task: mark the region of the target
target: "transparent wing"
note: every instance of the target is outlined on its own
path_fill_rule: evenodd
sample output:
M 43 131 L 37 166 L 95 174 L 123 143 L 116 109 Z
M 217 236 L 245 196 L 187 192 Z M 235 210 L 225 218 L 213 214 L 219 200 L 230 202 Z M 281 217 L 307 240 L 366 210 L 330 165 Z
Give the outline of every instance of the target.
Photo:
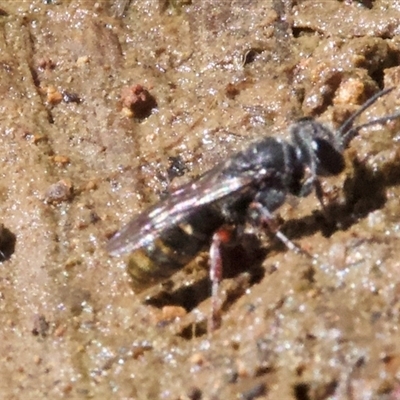
M 167 198 L 154 205 L 132 220 L 114 235 L 109 241 L 107 245 L 107 251 L 113 255 L 118 255 L 133 251 L 149 244 L 165 229 L 176 225 L 180 223 L 190 214 L 195 212 L 199 208 L 217 201 L 236 192 L 243 190 L 260 179 L 263 174 L 265 177 L 266 171 L 252 171 L 251 173 L 234 175 L 235 174 L 226 174 L 226 163 L 216 167 L 196 180 L 183 186 L 175 191 Z

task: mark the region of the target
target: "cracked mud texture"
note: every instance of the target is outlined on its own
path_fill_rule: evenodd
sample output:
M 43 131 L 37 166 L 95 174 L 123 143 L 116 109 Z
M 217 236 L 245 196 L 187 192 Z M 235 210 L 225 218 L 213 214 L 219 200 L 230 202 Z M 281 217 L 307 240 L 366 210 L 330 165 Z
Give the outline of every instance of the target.
M 203 330 L 210 308 L 206 251 L 172 279 L 169 290 L 157 285 L 146 294 L 133 294 L 125 267 L 128 257 L 111 258 L 104 249 L 108 237 L 126 222 L 180 184 L 189 181 L 265 134 L 288 139 L 288 126 L 299 117 L 312 116 L 336 127 L 380 87 L 396 87 L 360 117 L 361 122 L 400 110 L 400 2 L 391 0 L 361 1 L 222 0 L 98 1 L 18 1 L 0 1 L 0 152 L 1 263 L 0 267 L 1 397 L 9 399 L 63 398 L 130 399 L 400 399 L 400 204 L 400 121 L 363 130 L 346 151 L 347 170 L 338 177 L 322 180 L 328 203 L 325 216 L 314 196 L 289 202 L 278 212 L 285 234 L 318 258 L 314 261 L 292 252 L 270 237 L 248 238 L 230 261 L 221 287 L 222 325 L 209 339 Z

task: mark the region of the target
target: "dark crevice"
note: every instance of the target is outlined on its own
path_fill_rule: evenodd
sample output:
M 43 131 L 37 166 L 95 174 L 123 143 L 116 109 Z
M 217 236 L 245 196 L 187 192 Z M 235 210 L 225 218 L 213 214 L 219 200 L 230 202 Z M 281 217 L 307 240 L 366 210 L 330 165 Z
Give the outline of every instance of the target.
M 297 38 L 307 36 L 315 36 L 317 32 L 314 29 L 306 27 L 293 27 L 292 30 L 292 34 L 294 38 Z
M 40 80 L 38 76 L 37 71 L 30 65 L 29 67 L 31 74 L 33 82 L 36 88 L 40 88 L 41 85 Z
M 301 383 L 294 386 L 294 395 L 296 400 L 311 400 L 310 396 L 309 395 L 309 385 L 308 385 L 304 383 Z
M 0 261 L 5 261 L 9 259 L 15 251 L 16 239 L 16 235 L 13 233 L 7 228 L 5 228 L 1 223 L 0 226 Z
M 207 326 L 207 321 L 205 318 L 204 320 L 198 321 L 192 324 L 190 324 L 186 326 L 179 332 L 179 336 L 183 338 L 183 339 L 190 340 L 196 337 L 200 337 L 205 335 L 208 333 Z
M 374 4 L 373 4 L 375 0 L 356 0 L 357 2 L 362 4 L 365 8 L 370 9 L 372 9 Z
M 261 53 L 265 50 L 261 48 L 257 48 L 253 47 L 253 48 L 248 49 L 243 56 L 243 65 L 251 64 L 252 63 L 256 60 L 257 56 L 261 54 Z

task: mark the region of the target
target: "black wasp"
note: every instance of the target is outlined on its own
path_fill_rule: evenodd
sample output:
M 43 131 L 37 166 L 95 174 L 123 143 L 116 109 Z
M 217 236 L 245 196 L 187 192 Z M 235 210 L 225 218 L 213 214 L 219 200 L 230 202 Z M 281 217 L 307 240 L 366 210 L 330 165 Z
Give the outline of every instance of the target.
M 110 239 L 107 246 L 108 251 L 113 255 L 133 252 L 128 263 L 128 270 L 132 276 L 134 289 L 139 291 L 166 279 L 189 262 L 205 246 L 210 246 L 210 277 L 212 282 L 213 320 L 217 309 L 217 292 L 222 273 L 221 246 L 228 241 L 233 234 L 247 223 L 254 225 L 266 225 L 272 229 L 272 212 L 283 204 L 288 194 L 303 197 L 309 195 L 314 189 L 322 205 L 322 191 L 317 177 L 339 175 L 345 168 L 343 152 L 362 128 L 400 118 L 400 113 L 384 116 L 352 128 L 355 119 L 378 99 L 394 89 L 389 88 L 374 95 L 334 133 L 325 126 L 311 118 L 302 118 L 290 127 L 291 142 L 272 137 L 265 137 L 204 174 L 196 180 L 179 188 L 166 198 L 133 219 Z M 290 248 L 298 248 L 279 231 L 275 229 L 275 234 Z

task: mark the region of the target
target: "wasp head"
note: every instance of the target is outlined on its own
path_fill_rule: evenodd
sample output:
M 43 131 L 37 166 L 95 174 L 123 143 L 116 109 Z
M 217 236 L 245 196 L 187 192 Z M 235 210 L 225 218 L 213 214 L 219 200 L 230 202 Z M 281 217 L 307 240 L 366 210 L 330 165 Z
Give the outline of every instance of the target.
M 291 129 L 292 140 L 296 150 L 297 157 L 301 163 L 309 168 L 312 175 L 317 176 L 323 176 L 336 175 L 340 173 L 344 170 L 345 164 L 343 154 L 342 145 L 339 137 L 335 135 L 325 126 L 311 118 L 303 118 L 293 125 Z
M 374 119 L 366 123 L 356 126 L 352 126 L 355 119 L 379 99 L 394 89 L 393 87 L 381 91 L 377 93 L 369 99 L 339 127 L 339 129 L 334 133 L 328 128 L 319 122 L 309 117 L 303 118 L 293 125 L 291 129 L 292 140 L 296 150 L 297 158 L 310 169 L 311 175 L 315 178 L 318 176 L 338 175 L 345 169 L 345 163 L 343 153 L 350 143 L 353 138 L 358 135 L 359 131 L 364 128 L 374 125 L 383 124 L 391 120 L 400 119 L 400 112 Z

